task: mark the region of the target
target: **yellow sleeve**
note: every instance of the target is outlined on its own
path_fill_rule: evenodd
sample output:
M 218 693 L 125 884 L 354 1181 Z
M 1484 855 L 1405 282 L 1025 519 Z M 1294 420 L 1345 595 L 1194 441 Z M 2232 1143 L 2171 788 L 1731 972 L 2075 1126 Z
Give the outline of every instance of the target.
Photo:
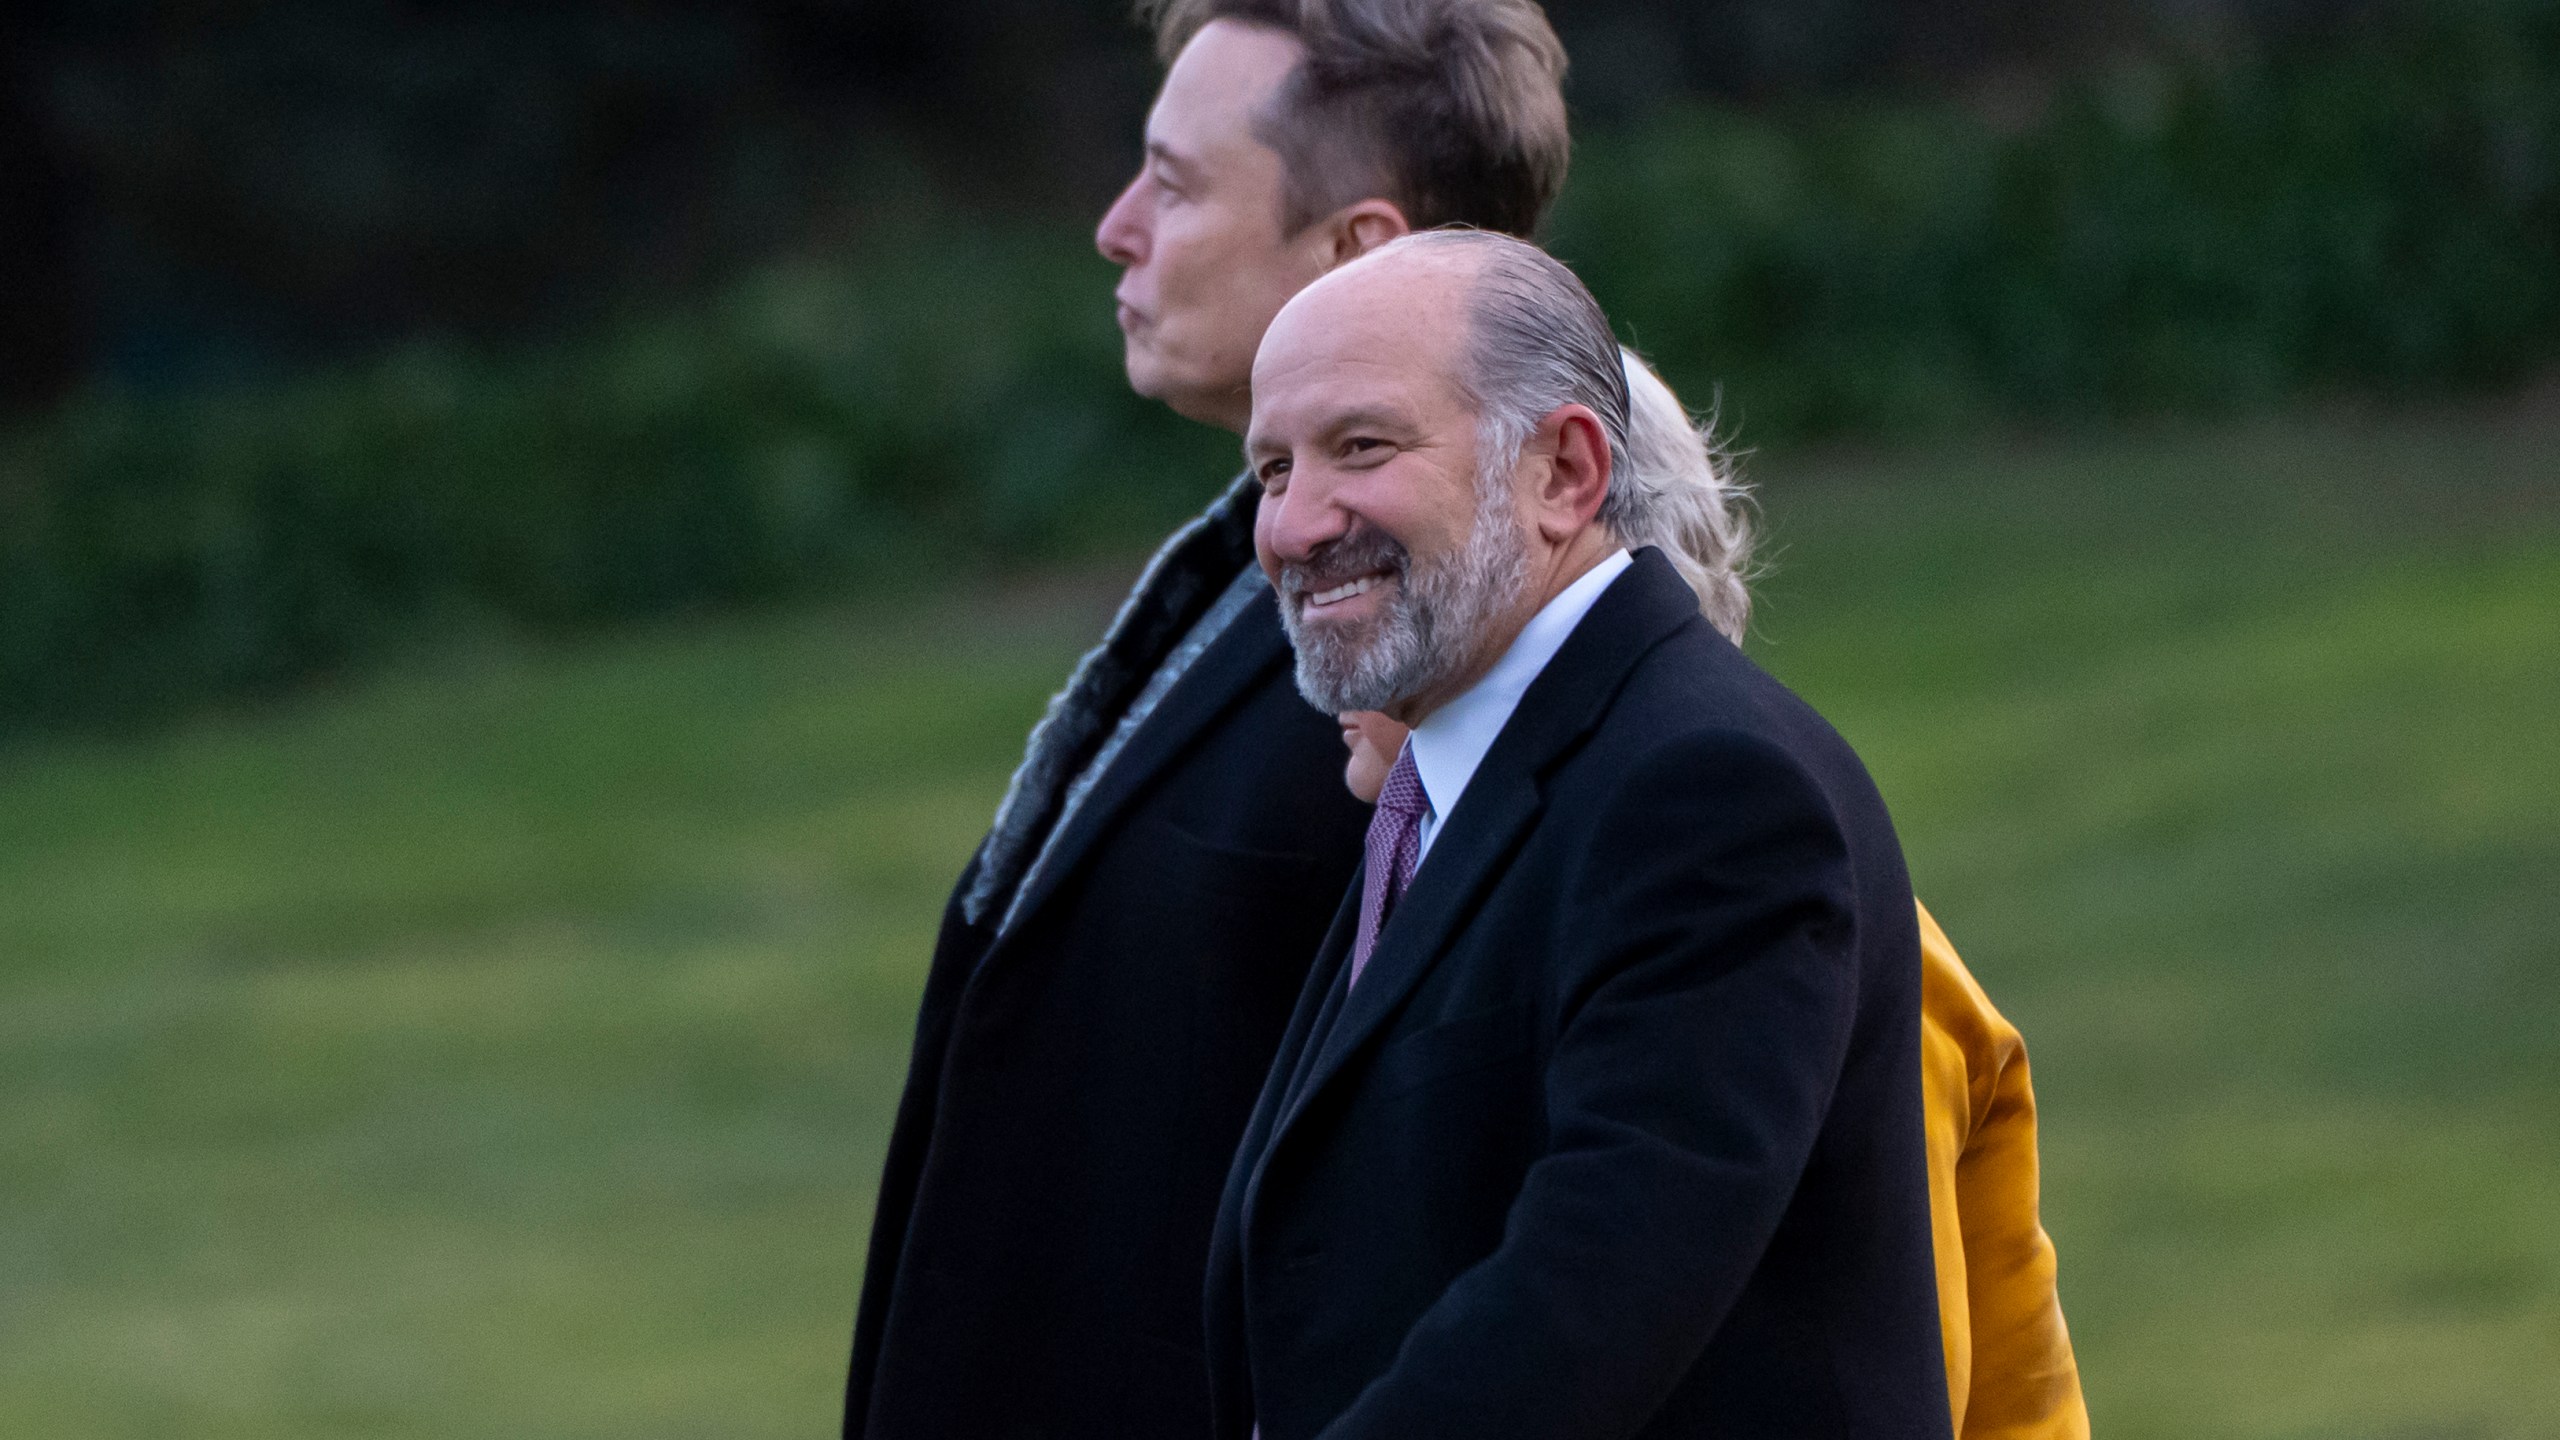
M 1958 1166 L 1974 1126 L 1961 1021 L 1968 1011 L 1960 992 L 1950 997 L 1952 951 L 1924 909 L 1921 926 L 1923 965 L 1922 1059 L 1924 1116 L 1932 1237 L 1942 1337 L 1954 1433 L 1962 1436 L 1971 1369 L 1971 1351 L 1967 1277 L 1957 1189 Z
M 2087 1440 L 2089 1431 L 2076 1365 L 2058 1298 L 2056 1252 L 2040 1221 L 2034 1101 L 2023 1039 L 1993 1007 L 1924 906 L 1919 912 L 1923 959 L 1923 1073 L 1933 1228 L 1953 1420 L 1961 1440 Z

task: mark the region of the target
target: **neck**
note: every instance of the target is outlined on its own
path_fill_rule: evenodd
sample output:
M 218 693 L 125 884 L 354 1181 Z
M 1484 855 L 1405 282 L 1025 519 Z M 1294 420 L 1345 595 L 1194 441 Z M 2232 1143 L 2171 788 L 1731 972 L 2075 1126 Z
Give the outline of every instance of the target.
M 1251 422 L 1252 400 L 1249 381 L 1241 381 L 1232 388 L 1215 390 L 1164 400 L 1166 406 L 1185 418 L 1231 432 L 1241 438 L 1246 432 Z
M 1553 552 L 1546 567 L 1542 594 L 1521 618 L 1521 624 L 1621 547 L 1621 543 L 1597 523 L 1585 526 Z

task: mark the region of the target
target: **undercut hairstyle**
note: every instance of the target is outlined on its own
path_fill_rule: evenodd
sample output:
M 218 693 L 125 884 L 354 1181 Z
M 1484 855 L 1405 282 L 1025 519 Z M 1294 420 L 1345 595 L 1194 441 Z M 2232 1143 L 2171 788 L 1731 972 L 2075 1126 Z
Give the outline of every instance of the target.
M 1618 539 L 1630 547 L 1658 545 L 1699 597 L 1701 612 L 1713 627 L 1739 646 L 1748 630 L 1754 539 L 1748 487 L 1739 480 L 1732 455 L 1716 442 L 1713 418 L 1695 420 L 1666 383 L 1633 351 L 1622 351 L 1631 403 L 1624 470 L 1613 471 L 1610 489 L 1630 492 Z
M 1284 164 L 1283 229 L 1289 235 L 1359 199 L 1380 198 L 1393 202 L 1416 230 L 1457 223 L 1527 238 L 1534 233 L 1564 182 L 1571 147 L 1562 92 L 1565 52 L 1536 0 L 1138 0 L 1139 18 L 1154 27 L 1158 56 L 1167 63 L 1209 22 L 1225 19 L 1281 31 L 1299 40 L 1305 54 L 1256 122 L 1257 135 Z

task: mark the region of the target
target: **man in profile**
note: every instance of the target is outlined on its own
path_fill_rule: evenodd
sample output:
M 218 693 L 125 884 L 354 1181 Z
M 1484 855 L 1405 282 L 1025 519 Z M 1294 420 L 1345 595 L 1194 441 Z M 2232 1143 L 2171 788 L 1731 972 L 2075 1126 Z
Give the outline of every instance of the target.
M 937 941 L 877 1204 L 848 1379 L 845 1434 L 876 1437 L 1201 1436 L 1210 1424 L 1200 1291 L 1219 1186 L 1309 963 L 1358 861 L 1367 812 L 1341 789 L 1337 728 L 1294 690 L 1286 641 L 1250 541 L 1257 488 L 1243 478 L 1167 542 L 1037 728 L 989 833 L 958 882 Z M 1175 0 L 1155 14 L 1168 75 L 1149 119 L 1144 167 L 1100 224 L 1098 246 L 1126 272 L 1116 293 L 1131 385 L 1189 417 L 1241 431 L 1250 412 L 1250 362 L 1272 314 L 1316 276 L 1416 226 L 1455 222 L 1527 234 L 1561 186 L 1568 154 L 1560 45 L 1530 0 Z
M 1606 318 L 1573 275 L 1530 244 L 1459 230 L 1404 237 L 1314 282 L 1274 319 L 1255 362 L 1248 456 L 1263 487 L 1255 534 L 1308 698 L 1327 711 L 1383 711 L 1412 731 L 1379 796 L 1360 889 L 1330 930 L 1246 1131 L 1220 1207 L 1209 1268 L 1209 1347 L 1218 1438 L 1944 1437 L 1951 1423 L 1938 1329 L 1921 1116 L 1921 963 L 1913 897 L 1884 804 L 1845 741 L 1712 628 L 1664 552 L 1624 544 L 1653 530 L 1643 490 L 1610 482 L 1628 448 L 1628 380 Z

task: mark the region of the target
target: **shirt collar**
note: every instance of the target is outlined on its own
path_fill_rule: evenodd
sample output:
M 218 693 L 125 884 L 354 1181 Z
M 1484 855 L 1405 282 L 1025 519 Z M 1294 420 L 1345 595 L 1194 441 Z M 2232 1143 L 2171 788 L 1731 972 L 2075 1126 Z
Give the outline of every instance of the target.
M 1452 813 L 1469 781 L 1526 692 L 1609 584 L 1632 563 L 1629 551 L 1620 547 L 1557 594 L 1532 617 L 1495 665 L 1475 684 L 1412 727 L 1408 743 L 1434 822 Z

